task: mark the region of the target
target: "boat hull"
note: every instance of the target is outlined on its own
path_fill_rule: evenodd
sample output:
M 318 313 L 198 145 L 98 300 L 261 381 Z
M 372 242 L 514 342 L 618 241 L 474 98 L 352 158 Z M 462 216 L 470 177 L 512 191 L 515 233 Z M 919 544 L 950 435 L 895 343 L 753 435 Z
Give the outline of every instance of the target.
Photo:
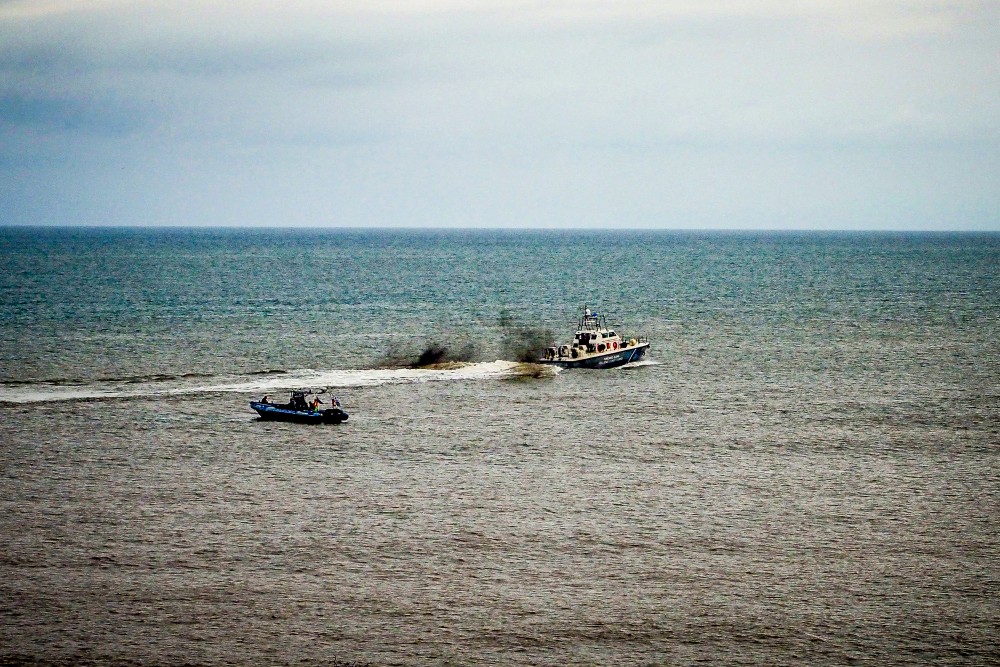
M 269 403 L 254 402 L 250 402 L 250 407 L 257 412 L 262 420 L 271 421 L 278 421 L 308 424 L 336 424 L 347 420 L 350 415 L 340 408 L 335 408 L 318 411 L 293 410 L 283 406 Z
M 579 368 L 600 369 L 616 367 L 642 360 L 649 348 L 649 343 L 641 343 L 637 345 L 608 352 L 592 354 L 577 358 L 563 357 L 558 357 L 554 359 L 541 359 L 538 363 L 555 366 L 562 368 Z

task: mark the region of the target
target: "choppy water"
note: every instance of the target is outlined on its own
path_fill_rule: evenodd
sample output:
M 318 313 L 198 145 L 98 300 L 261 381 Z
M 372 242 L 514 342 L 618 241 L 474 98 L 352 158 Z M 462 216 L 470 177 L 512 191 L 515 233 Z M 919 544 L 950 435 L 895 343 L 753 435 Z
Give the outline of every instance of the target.
M 0 230 L 0 575 L 0 661 L 33 663 L 174 664 L 568 665 L 655 664 L 997 664 L 1000 655 L 1000 238 L 996 235 L 898 235 L 436 232 L 47 231 Z M 652 338 L 651 362 L 609 371 L 568 371 L 535 378 L 514 362 L 522 343 L 541 330 L 565 336 L 583 302 L 606 310 L 615 324 Z M 335 387 L 352 419 L 336 428 L 259 423 L 246 405 L 250 397 L 303 385 Z M 431 370 L 400 367 L 429 345 L 443 345 L 468 362 Z

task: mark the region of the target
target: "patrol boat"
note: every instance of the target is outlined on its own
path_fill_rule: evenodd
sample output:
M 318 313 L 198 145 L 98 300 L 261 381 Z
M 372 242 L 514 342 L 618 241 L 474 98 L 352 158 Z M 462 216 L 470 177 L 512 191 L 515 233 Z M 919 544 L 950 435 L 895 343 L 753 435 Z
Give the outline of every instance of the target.
M 338 399 L 331 395 L 329 401 L 332 407 L 320 410 L 318 406 L 324 402 L 319 397 L 319 393 L 325 393 L 325 390 L 316 394 L 314 400 L 311 404 L 306 400 L 307 396 L 314 393 L 310 391 L 293 391 L 288 404 L 279 404 L 271 403 L 266 396 L 260 401 L 250 401 L 250 407 L 259 414 L 261 420 L 278 421 L 313 424 L 337 424 L 347 420 L 349 416 L 347 412 L 343 410 Z
M 572 343 L 547 348 L 539 363 L 559 366 L 563 368 L 611 368 L 641 360 L 648 350 L 650 345 L 646 337 L 634 337 L 626 339 L 607 327 L 605 316 L 594 312 L 585 307 Z

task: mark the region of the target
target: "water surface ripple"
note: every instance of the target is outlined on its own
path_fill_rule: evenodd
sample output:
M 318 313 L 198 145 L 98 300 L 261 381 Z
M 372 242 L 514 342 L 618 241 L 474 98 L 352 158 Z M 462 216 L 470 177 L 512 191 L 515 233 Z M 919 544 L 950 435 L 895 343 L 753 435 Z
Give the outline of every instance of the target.
M 123 665 L 991 665 L 1000 663 L 1000 356 L 997 237 L 866 235 L 673 235 L 348 233 L 312 243 L 295 234 L 234 232 L 80 232 L 61 236 L 3 230 L 2 261 L 28 284 L 2 287 L 0 430 L 0 664 Z M 597 294 L 624 325 L 653 339 L 652 362 L 631 368 L 520 378 L 503 359 L 505 326 L 539 327 L 564 333 L 577 304 Z M 352 419 L 334 428 L 258 422 L 246 405 L 251 396 L 320 377 L 334 385 Z M 389 347 L 397 352 L 453 336 L 477 343 L 477 363 L 434 375 L 379 366 Z M 281 295 L 257 290 L 261 280 L 283 285 L 296 275 L 337 275 L 320 287 Z M 612 282 L 587 284 L 580 257 Z M 144 272 L 156 263 L 166 267 L 151 280 Z

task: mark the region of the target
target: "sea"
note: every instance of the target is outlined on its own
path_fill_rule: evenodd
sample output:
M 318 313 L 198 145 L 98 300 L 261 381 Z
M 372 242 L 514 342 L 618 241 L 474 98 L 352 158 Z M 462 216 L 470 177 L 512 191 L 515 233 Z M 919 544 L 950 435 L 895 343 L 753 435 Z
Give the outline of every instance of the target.
M 0 665 L 588 666 L 596 665 L 1000 665 L 1000 233 L 24 228 L 6 227 L 0 238 Z M 585 306 L 627 336 L 648 336 L 652 351 L 639 363 L 608 370 L 557 370 L 531 363 L 544 344 L 570 339 Z M 336 395 L 351 418 L 340 425 L 261 422 L 248 404 L 266 394 L 278 402 L 299 388 Z

